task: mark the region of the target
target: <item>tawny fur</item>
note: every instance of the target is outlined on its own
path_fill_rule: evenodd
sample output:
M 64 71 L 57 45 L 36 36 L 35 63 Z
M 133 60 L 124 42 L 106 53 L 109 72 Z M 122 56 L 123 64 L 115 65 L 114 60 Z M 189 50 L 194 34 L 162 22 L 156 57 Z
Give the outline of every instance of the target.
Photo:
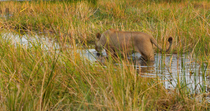
M 107 54 L 111 53 L 113 55 L 117 55 L 115 54 L 119 52 L 122 54 L 127 54 L 133 51 L 136 51 L 140 53 L 145 60 L 150 61 L 154 61 L 154 52 L 152 44 L 153 44 L 159 48 L 161 52 L 162 51 L 164 50 L 158 45 L 156 40 L 150 35 L 142 32 L 135 32 L 121 31 L 117 31 L 113 29 L 108 29 L 110 30 L 105 31 L 102 35 L 99 33 L 96 34 L 97 39 L 95 44 L 95 48 L 97 52 L 101 53 L 102 49 L 105 48 Z M 173 38 L 169 36 L 168 41 L 170 43 L 168 48 L 165 50 L 166 52 L 170 50 Z

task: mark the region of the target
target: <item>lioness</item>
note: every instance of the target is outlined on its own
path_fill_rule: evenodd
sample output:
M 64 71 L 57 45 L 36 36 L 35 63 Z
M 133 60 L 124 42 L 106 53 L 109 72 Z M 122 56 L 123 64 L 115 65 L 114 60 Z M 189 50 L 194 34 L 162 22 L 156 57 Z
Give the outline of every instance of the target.
M 101 53 L 102 49 L 105 48 L 107 54 L 110 53 L 116 55 L 116 52 L 120 52 L 122 54 L 127 54 L 133 50 L 133 51 L 137 51 L 141 54 L 144 59 L 145 60 L 150 61 L 154 61 L 154 52 L 152 44 L 153 44 L 161 50 L 159 51 L 163 51 L 163 49 L 158 45 L 156 40 L 150 35 L 142 32 L 135 32 L 121 31 L 117 31 L 113 29 L 108 29 L 110 30 L 105 31 L 102 35 L 99 33 L 96 34 L 97 39 L 95 43 L 95 48 L 98 53 Z M 169 46 L 165 52 L 169 51 L 171 47 L 173 38 L 169 36 L 168 41 L 170 43 Z

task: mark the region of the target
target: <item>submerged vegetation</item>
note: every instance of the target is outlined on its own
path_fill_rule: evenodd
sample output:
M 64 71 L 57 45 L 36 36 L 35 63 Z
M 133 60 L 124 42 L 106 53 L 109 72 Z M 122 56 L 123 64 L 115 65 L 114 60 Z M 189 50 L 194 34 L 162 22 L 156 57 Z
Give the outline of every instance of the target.
M 209 34 L 210 24 L 210 2 L 206 1 L 182 1 L 174 2 L 171 0 L 148 0 L 150 1 L 142 0 L 138 1 L 134 0 L 100 0 L 88 3 L 92 0 L 83 0 L 75 2 L 66 2 L 62 1 L 16 2 L 0 2 L 0 32 L 5 34 L 5 30 L 22 34 L 28 34 L 32 37 L 37 33 L 43 33 L 48 37 L 55 40 L 60 44 L 61 48 L 50 48 L 46 51 L 40 44 L 33 44 L 29 47 L 19 44 L 14 44 L 4 36 L 0 35 L 0 108 L 4 110 L 210 110 L 209 102 L 203 98 L 209 94 L 205 89 L 201 90 L 199 94 L 190 92 L 184 83 L 178 82 L 176 87 L 167 90 L 162 83 L 165 82 L 157 77 L 142 77 L 140 72 L 134 68 L 129 66 L 135 64 L 125 60 L 117 60 L 121 65 L 115 65 L 111 58 L 102 64 L 99 62 L 91 62 L 86 59 L 81 57 L 77 50 L 84 44 L 93 45 L 96 32 L 102 32 L 110 28 L 121 30 L 136 31 L 140 31 L 148 33 L 154 36 L 161 45 L 165 48 L 168 44 L 166 39 L 171 35 L 174 40 L 171 53 L 195 55 L 201 66 L 201 70 L 199 74 L 203 77 L 210 73 L 205 69 L 209 68 L 210 60 L 210 39 Z M 67 44 L 72 47 L 66 47 Z M 200 82 L 206 84 L 205 81 Z

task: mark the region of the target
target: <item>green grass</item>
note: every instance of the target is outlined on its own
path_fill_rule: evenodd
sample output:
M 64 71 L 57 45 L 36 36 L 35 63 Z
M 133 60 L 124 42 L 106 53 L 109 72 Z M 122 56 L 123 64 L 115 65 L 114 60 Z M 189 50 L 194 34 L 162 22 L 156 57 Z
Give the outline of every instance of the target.
M 200 102 L 194 97 L 197 95 L 191 95 L 187 90 L 186 84 L 179 84 L 175 89 L 171 90 L 165 89 L 160 79 L 156 78 L 141 77 L 135 68 L 127 66 L 134 64 L 124 60 L 117 61 L 123 66 L 116 66 L 110 61 L 106 61 L 104 65 L 81 58 L 77 51 L 83 42 L 91 45 L 94 42 L 97 31 L 101 33 L 110 28 L 121 30 L 136 31 L 142 31 L 153 35 L 163 47 L 167 46 L 167 38 L 171 35 L 174 39 L 171 53 L 181 54 L 185 53 L 195 55 L 200 63 L 205 62 L 209 68 L 210 58 L 209 54 L 210 50 L 209 23 L 210 3 L 206 1 L 174 1 L 144 1 L 136 3 L 134 0 L 127 1 L 121 0 L 107 1 L 98 1 L 93 5 L 86 1 L 76 2 L 8 2 L 0 3 L 0 6 L 2 11 L 1 15 L 5 15 L 5 8 L 9 8 L 11 16 L 8 18 L 0 17 L 1 33 L 7 30 L 20 34 L 25 33 L 31 34 L 32 38 L 34 33 L 43 32 L 49 37 L 53 38 L 61 45 L 61 49 L 50 49 L 46 51 L 38 44 L 33 44 L 32 47 L 28 48 L 20 44 L 15 45 L 1 36 L 0 39 L 0 108 L 4 110 L 209 110 L 209 104 L 204 100 Z M 66 49 L 65 44 L 73 46 Z M 203 71 L 205 71 L 205 67 L 201 65 Z
M 105 61 L 103 65 L 97 62 L 91 62 L 85 58 L 81 58 L 79 53 L 77 53 L 78 48 L 75 46 L 67 49 L 50 49 L 47 51 L 38 44 L 32 44 L 32 47 L 26 47 L 20 44 L 13 45 L 10 40 L 8 40 L 0 35 L 0 64 L 1 62 L 0 73 L 1 78 L 0 87 L 0 97 L 1 95 L 0 105 L 1 109 L 6 110 L 88 110 L 156 110 L 154 109 L 162 110 L 166 109 L 171 110 L 206 110 L 210 107 L 204 100 L 198 103 L 197 96 L 191 94 L 183 81 L 180 81 L 176 88 L 169 90 L 165 89 L 165 86 L 161 83 L 165 82 L 158 78 L 144 77 L 138 76 L 142 74 L 133 67 L 129 67 L 134 64 L 124 60 L 116 60 L 123 65 L 114 65 L 112 61 Z M 202 93 L 198 95 L 202 97 Z
M 1 5 L 2 15 L 4 15 L 5 8 L 9 8 L 10 12 L 13 15 L 7 19 L 1 18 L 3 27 L 16 30 L 21 30 L 37 32 L 54 33 L 58 41 L 66 41 L 66 39 L 78 39 L 77 43 L 80 42 L 84 42 L 90 44 L 94 42 L 96 33 L 99 32 L 101 33 L 110 28 L 121 30 L 136 31 L 142 31 L 150 34 L 154 36 L 157 40 L 165 46 L 167 38 L 170 36 L 174 37 L 173 53 L 186 52 L 190 52 L 194 50 L 196 55 L 209 55 L 210 40 L 208 32 L 209 26 L 209 15 L 210 11 L 209 2 L 205 1 L 190 1 L 192 2 L 186 1 L 165 1 L 154 1 L 144 1 L 136 3 L 136 2 L 132 0 L 128 1 L 98 1 L 94 6 L 90 4 L 86 1 L 76 2 L 11 2 L 4 2 L 4 4 L 0 4 Z

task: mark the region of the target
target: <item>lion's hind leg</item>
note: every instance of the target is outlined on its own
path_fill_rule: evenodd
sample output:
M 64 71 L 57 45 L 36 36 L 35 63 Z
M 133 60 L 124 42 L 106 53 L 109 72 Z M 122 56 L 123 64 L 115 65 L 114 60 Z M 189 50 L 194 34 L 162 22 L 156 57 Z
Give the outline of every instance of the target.
M 148 41 L 146 45 L 146 43 L 138 44 L 138 48 L 137 46 L 139 52 L 143 58 L 144 60 L 149 61 L 154 61 L 154 51 L 151 43 L 149 42 L 148 44 Z

